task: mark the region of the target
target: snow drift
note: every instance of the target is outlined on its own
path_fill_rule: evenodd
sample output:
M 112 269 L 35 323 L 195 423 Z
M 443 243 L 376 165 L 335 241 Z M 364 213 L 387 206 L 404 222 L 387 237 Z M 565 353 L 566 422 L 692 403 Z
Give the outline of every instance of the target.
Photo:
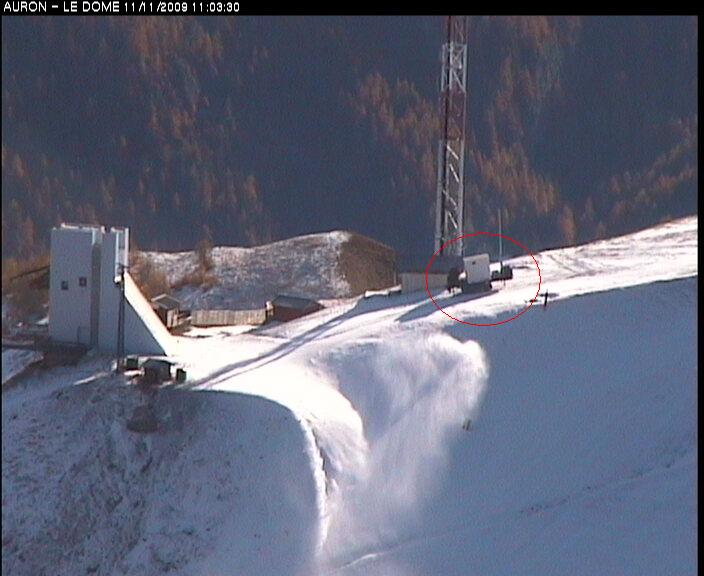
M 368 452 L 364 466 L 355 483 L 341 484 L 331 498 L 331 523 L 322 564 L 329 565 L 344 562 L 407 536 L 419 519 L 416 514 L 418 507 L 429 502 L 444 472 L 451 442 L 467 419 L 475 418 L 488 373 L 485 355 L 475 342 L 461 343 L 446 334 L 432 332 L 394 337 L 386 341 L 332 351 L 327 361 L 339 377 L 338 388 L 350 401 L 362 418 Z
M 696 574 L 697 386 L 696 307 L 697 281 L 693 279 L 643 286 L 578 298 L 531 311 L 522 322 L 512 323 L 507 331 L 486 333 L 478 338 L 490 363 L 486 388 L 477 418 L 469 432 L 457 431 L 446 438 L 446 466 L 437 472 L 439 486 L 415 504 L 412 521 L 399 515 L 367 525 L 368 531 L 382 535 L 366 548 L 342 544 L 349 554 L 324 572 L 347 575 L 504 574 L 591 575 Z M 447 327 L 458 339 L 467 338 L 466 329 Z

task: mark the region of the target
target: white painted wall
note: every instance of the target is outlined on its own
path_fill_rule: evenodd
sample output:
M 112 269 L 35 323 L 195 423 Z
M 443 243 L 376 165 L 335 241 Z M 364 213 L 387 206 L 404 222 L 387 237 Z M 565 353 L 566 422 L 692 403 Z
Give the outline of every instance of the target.
M 422 291 L 426 290 L 426 282 L 425 273 L 415 272 L 400 272 L 402 292 L 403 293 Z M 428 274 L 428 286 L 431 290 L 440 288 L 445 289 L 447 285 L 447 274 Z
M 93 342 L 91 324 L 91 297 L 94 284 L 92 261 L 93 247 L 100 239 L 101 231 L 100 227 L 90 226 L 63 226 L 52 230 L 51 237 L 50 296 L 50 337 L 56 341 L 81 343 L 89 345 Z M 80 278 L 86 278 L 86 286 L 80 286 Z M 62 282 L 68 289 L 62 289 Z
M 478 254 L 476 255 L 468 256 L 463 258 L 466 274 L 467 272 L 467 282 L 470 284 L 488 281 L 491 279 L 489 254 Z
M 121 232 L 113 229 L 103 235 L 101 258 L 100 305 L 99 333 L 98 348 L 104 351 L 113 353 L 117 352 L 117 338 L 120 300 L 121 294 L 119 285 L 115 281 L 119 274 L 118 264 L 128 264 L 126 258 L 119 259 L 120 254 L 118 248 Z M 126 330 L 125 335 L 125 343 L 126 349 L 128 339 Z
M 128 266 L 129 242 L 129 230 L 125 228 L 113 228 L 108 231 L 98 226 L 62 226 L 52 230 L 50 286 L 50 336 L 56 342 L 79 343 L 94 346 L 104 352 L 114 354 L 117 350 L 119 311 L 121 292 L 119 283 L 120 265 Z M 132 354 L 168 355 L 174 352 L 175 341 L 154 312 L 130 276 L 126 272 L 125 285 L 125 353 Z M 86 287 L 79 286 L 79 277 L 86 277 Z M 68 281 L 68 290 L 61 290 L 61 284 Z

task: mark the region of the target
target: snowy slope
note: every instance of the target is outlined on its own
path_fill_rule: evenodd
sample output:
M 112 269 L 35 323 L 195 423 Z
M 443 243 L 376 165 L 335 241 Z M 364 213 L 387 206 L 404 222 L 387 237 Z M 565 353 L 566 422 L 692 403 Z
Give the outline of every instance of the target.
M 328 569 L 345 567 L 355 573 L 405 573 L 405 551 L 398 562 L 388 551 L 409 541 L 436 543 L 416 548 L 413 564 L 429 559 L 419 574 L 437 573 L 433 567 L 447 552 L 439 535 L 462 531 L 463 519 L 472 510 L 485 517 L 512 513 L 519 518 L 596 486 L 612 486 L 638 476 L 643 468 L 659 470 L 666 459 L 684 453 L 684 486 L 690 486 L 672 512 L 682 524 L 676 547 L 668 536 L 656 554 L 662 567 L 671 562 L 690 569 L 693 561 L 694 411 L 696 364 L 696 335 L 694 321 L 696 281 L 620 291 L 536 309 L 504 328 L 480 329 L 456 325 L 419 296 L 341 303 L 339 308 L 290 325 L 260 331 L 263 342 L 255 346 L 255 336 L 240 337 L 247 352 L 210 376 L 202 376 L 204 387 L 261 394 L 291 407 L 309 422 L 326 457 L 329 484 L 327 535 L 320 560 Z M 560 298 L 696 275 L 696 219 L 688 219 L 612 241 L 539 255 L 544 285 Z M 496 294 L 465 302 L 453 298 L 450 308 L 459 318 L 497 318 L 522 308 L 535 291 L 531 268 L 516 268 L 516 282 Z M 595 540 L 585 540 L 581 551 L 561 545 L 562 558 L 547 550 L 538 566 L 543 573 L 560 560 L 552 573 L 593 573 L 593 566 L 578 566 L 576 559 L 594 550 Z M 478 426 L 495 419 L 483 452 L 449 459 L 457 443 L 481 435 L 479 429 L 466 434 L 460 424 L 479 412 Z M 616 565 L 616 573 L 642 573 L 650 556 L 636 563 L 629 554 L 617 561 L 624 542 L 621 523 L 599 537 L 614 542 L 606 558 Z M 655 433 L 640 439 L 645 424 L 625 409 L 644 417 L 655 398 L 673 409 L 651 423 L 656 432 L 674 420 L 678 424 L 662 439 Z M 651 515 L 649 524 L 637 519 L 643 501 L 618 511 L 639 526 L 627 540 L 649 546 L 648 531 L 657 530 L 658 515 Z M 469 468 L 498 461 L 483 477 L 463 478 L 444 494 L 432 497 L 433 480 L 440 485 Z M 516 573 L 527 557 L 539 562 L 535 549 L 527 544 L 524 556 L 503 555 L 493 574 Z M 532 381 L 539 388 L 521 413 L 522 381 Z M 465 551 L 454 564 L 456 573 L 466 573 L 464 564 L 483 548 Z M 579 453 L 569 454 L 580 442 L 589 454 L 603 453 L 603 460 L 588 457 L 579 468 Z M 214 339 L 207 362 L 193 363 L 213 367 L 223 355 Z M 663 392 L 657 375 L 670 373 L 674 386 Z M 497 526 L 511 534 L 523 529 L 520 521 Z M 590 421 L 601 431 L 599 444 L 584 426 Z M 603 517 L 596 514 L 587 529 L 598 534 Z M 550 403 L 571 407 L 570 419 L 560 410 L 550 412 Z M 546 412 L 551 418 L 546 428 L 530 429 L 530 423 L 544 421 Z M 540 447 L 542 436 L 563 440 Z M 560 529 L 551 534 L 555 545 L 563 541 Z M 628 429 L 614 416 L 627 412 Z M 546 462 L 555 482 L 545 482 Z M 615 403 L 615 408 L 594 414 L 595 409 Z M 572 416 L 583 426 L 576 436 Z M 586 375 L 592 373 L 599 379 L 597 387 Z M 633 463 L 622 461 L 623 454 L 631 455 Z
M 330 529 L 331 566 L 343 574 L 696 574 L 696 327 L 694 317 L 697 281 L 689 280 L 641 287 L 584 298 L 530 313 L 521 323 L 479 337 L 486 361 L 487 380 L 481 404 L 470 432 L 461 431 L 455 401 L 441 406 L 439 412 L 395 423 L 385 432 L 406 438 L 383 471 L 379 471 L 368 490 L 356 490 L 341 499 L 354 502 L 353 513 L 340 515 L 339 530 Z M 436 466 L 433 459 L 422 458 L 435 482 L 411 500 L 408 519 L 388 503 L 403 483 L 386 484 L 390 471 L 415 480 L 417 463 L 408 453 L 424 456 L 419 438 L 429 443 L 433 429 L 450 418 L 454 431 L 439 444 L 444 466 Z M 386 389 L 396 391 L 400 382 L 413 382 L 414 378 L 383 377 L 388 353 L 383 346 L 368 345 L 366 362 L 344 349 L 336 361 L 342 390 L 359 389 L 362 381 L 388 382 Z M 461 342 L 469 338 L 463 327 L 448 331 Z M 409 353 L 419 354 L 418 346 L 408 342 Z M 452 378 L 452 372 L 439 370 L 442 378 Z M 379 404 L 364 410 L 374 416 Z M 372 516 L 360 523 L 360 511 Z
M 401 574 L 696 574 L 696 406 L 697 220 L 694 216 L 622 238 L 537 255 L 544 287 L 558 295 L 545 310 L 537 305 L 515 321 L 492 329 L 455 324 L 421 294 L 345 300 L 301 320 L 248 332 L 207 328 L 180 340 L 179 348 L 190 378 L 185 387 L 159 393 L 154 401 L 165 429 L 149 438 L 125 432 L 124 421 L 137 401 L 136 392 L 113 377 L 79 383 L 79 374 L 48 375 L 3 393 L 3 568 L 14 574 L 56 573 L 135 574 Z M 498 292 L 479 298 L 437 298 L 454 316 L 471 321 L 508 318 L 524 307 L 537 290 L 537 272 L 525 258 L 518 258 L 515 279 Z M 82 532 L 69 512 L 72 502 L 80 503 Z M 67 437 L 52 432 L 57 425 L 71 430 Z M 136 501 L 139 514 L 126 514 Z M 48 503 L 29 514 L 37 501 Z
M 3 471 L 2 574 L 32 575 L 121 574 L 277 574 L 304 571 L 314 557 L 318 538 L 317 489 L 309 464 L 308 442 L 291 412 L 278 405 L 252 396 L 171 390 L 160 393 L 156 408 L 161 424 L 158 435 L 132 434 L 124 426 L 134 407 L 144 402 L 138 391 L 91 364 L 91 377 L 78 379 L 79 373 L 54 372 L 31 382 L 32 400 L 16 388 L 3 395 Z

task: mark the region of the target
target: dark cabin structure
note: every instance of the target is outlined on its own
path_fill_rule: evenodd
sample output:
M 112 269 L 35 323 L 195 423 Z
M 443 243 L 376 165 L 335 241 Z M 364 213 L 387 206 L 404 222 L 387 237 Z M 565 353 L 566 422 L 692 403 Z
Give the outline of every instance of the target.
M 320 303 L 314 300 L 306 298 L 286 295 L 278 295 L 272 301 L 268 302 L 266 310 L 267 320 L 275 320 L 285 322 L 293 320 L 312 313 L 322 309 L 323 307 Z
M 169 381 L 173 378 L 172 368 L 173 363 L 165 359 L 153 358 L 149 358 L 142 364 L 143 374 L 142 381 L 146 384 L 158 384 L 162 382 Z
M 190 318 L 190 313 L 187 309 L 182 311 L 180 301 L 173 297 L 166 294 L 162 294 L 151 299 L 151 305 L 153 309 L 162 321 L 166 328 L 172 331 L 176 330 L 187 325 Z

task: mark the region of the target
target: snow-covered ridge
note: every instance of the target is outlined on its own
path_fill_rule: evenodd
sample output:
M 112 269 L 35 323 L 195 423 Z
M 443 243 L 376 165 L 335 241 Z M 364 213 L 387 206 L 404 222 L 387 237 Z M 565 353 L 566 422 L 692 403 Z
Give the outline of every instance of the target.
M 261 308 L 265 302 L 280 293 L 305 296 L 317 299 L 328 299 L 352 296 L 353 292 L 340 258 L 344 246 L 358 236 L 344 231 L 305 235 L 252 248 L 232 247 L 216 247 L 211 250 L 214 267 L 211 273 L 219 281 L 215 286 L 207 290 L 186 286 L 178 292 L 178 296 L 191 308 L 214 309 Z M 172 285 L 197 267 L 197 258 L 194 252 L 165 253 L 159 252 L 145 252 L 147 259 L 163 270 Z
M 698 276 L 697 248 L 698 244 L 698 217 L 692 216 L 663 224 L 656 227 L 624 236 L 584 245 L 540 252 L 534 255 L 540 269 L 540 275 L 531 256 L 522 256 L 508 261 L 514 268 L 514 279 L 489 296 L 473 300 L 450 299 L 441 294 L 435 299 L 456 318 L 472 321 L 483 319 L 494 321 L 507 319 L 520 310 L 535 296 L 539 285 L 541 293 L 547 290 L 551 295 L 550 302 L 577 296 L 662 281 Z M 421 310 L 408 313 L 412 317 L 422 316 Z M 430 306 L 429 313 L 434 313 L 434 306 Z
M 559 296 L 566 297 L 653 282 L 696 276 L 698 272 L 697 254 L 698 238 L 698 219 L 696 215 L 663 224 L 656 227 L 619 237 L 579 246 L 541 252 L 537 257 L 544 282 L 549 290 L 551 284 L 559 283 Z M 527 256 L 509 261 L 514 265 L 526 267 L 534 265 Z

